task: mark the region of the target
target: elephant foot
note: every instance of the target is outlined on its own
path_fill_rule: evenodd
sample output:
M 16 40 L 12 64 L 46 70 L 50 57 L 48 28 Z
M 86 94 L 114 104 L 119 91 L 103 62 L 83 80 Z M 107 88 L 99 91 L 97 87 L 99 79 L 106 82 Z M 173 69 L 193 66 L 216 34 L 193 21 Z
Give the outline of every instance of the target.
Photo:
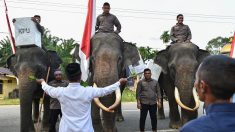
M 117 115 L 116 117 L 116 121 L 119 122 L 120 122 L 124 121 L 124 117 L 121 115 Z
M 179 122 L 171 122 L 169 123 L 169 127 L 173 129 L 178 129 L 182 126 L 181 121 L 177 121 Z

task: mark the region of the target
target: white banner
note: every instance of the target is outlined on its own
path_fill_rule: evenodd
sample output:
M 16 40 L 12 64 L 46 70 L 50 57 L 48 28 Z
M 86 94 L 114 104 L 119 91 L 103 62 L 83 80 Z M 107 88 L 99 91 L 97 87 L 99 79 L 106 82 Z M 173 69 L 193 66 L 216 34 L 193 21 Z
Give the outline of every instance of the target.
M 38 30 L 35 23 L 31 19 L 31 17 L 25 17 L 23 18 L 16 18 L 14 23 L 15 29 L 15 42 L 16 46 L 22 46 L 35 45 L 39 47 L 41 47 L 41 34 Z
M 162 70 L 162 68 L 158 65 L 154 63 L 152 62 L 154 61 L 150 61 L 147 63 L 147 67 L 151 70 L 152 76 L 151 77 L 156 80 L 158 80 Z

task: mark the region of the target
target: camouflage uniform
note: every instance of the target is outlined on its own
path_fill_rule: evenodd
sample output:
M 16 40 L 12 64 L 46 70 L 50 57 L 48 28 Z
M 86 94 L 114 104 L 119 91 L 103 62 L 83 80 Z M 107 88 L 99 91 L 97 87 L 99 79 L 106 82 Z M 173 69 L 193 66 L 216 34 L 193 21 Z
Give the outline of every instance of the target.
M 190 29 L 188 25 L 181 24 L 177 24 L 171 28 L 170 37 L 172 41 L 172 43 L 183 42 L 188 41 L 189 43 L 192 37 Z
M 97 17 L 96 26 L 96 31 L 101 32 L 102 32 L 113 33 L 111 32 L 120 33 L 121 31 L 121 25 L 119 21 L 115 15 L 108 13 L 110 14 L 103 14 L 105 13 L 102 14 Z M 115 32 L 114 29 L 114 25 L 115 25 L 117 29 Z

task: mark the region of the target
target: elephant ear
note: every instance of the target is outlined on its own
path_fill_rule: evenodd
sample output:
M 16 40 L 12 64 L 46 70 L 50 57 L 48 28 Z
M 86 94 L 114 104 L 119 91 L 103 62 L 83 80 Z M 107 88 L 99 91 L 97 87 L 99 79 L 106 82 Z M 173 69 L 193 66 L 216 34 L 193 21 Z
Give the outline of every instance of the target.
M 56 52 L 56 51 L 49 50 L 47 51 L 48 59 L 48 67 L 49 65 L 52 69 L 56 69 L 59 68 L 59 67 L 62 62 L 61 58 L 59 56 Z
M 168 64 L 168 57 L 169 59 L 168 54 L 168 49 L 160 51 L 156 54 L 155 60 L 154 58 L 154 63 L 155 63 L 162 67 L 162 70 L 164 74 L 167 74 Z
M 200 64 L 204 59 L 205 58 L 211 54 L 209 52 L 205 50 L 199 49 L 197 59 L 199 63 Z
M 7 62 L 7 68 L 10 69 L 11 73 L 12 71 L 14 75 L 17 76 L 17 71 L 16 73 L 15 67 L 17 60 L 16 55 L 12 54 L 14 55 L 10 55 L 12 56 L 8 57 Z
M 123 57 L 124 61 L 123 66 L 125 68 L 129 66 L 130 65 L 138 65 L 140 60 L 140 58 L 138 50 L 135 44 L 130 43 L 128 42 L 124 42 L 123 45 L 124 49 L 123 50 Z

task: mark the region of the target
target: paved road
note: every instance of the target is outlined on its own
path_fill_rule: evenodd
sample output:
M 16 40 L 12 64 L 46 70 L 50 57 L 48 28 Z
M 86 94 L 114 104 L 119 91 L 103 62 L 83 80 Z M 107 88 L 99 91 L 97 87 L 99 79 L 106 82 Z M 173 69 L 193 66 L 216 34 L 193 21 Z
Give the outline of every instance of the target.
M 19 120 L 20 115 L 19 106 L 17 105 L 13 106 L 0 106 L 0 131 L 3 132 L 19 132 L 20 124 L 20 118 Z M 117 124 L 118 130 L 121 132 L 133 132 L 138 131 L 139 114 L 139 110 L 137 109 L 136 108 L 136 103 L 123 103 L 123 112 L 125 120 L 126 121 L 119 123 L 118 121 Z M 164 105 L 165 109 L 166 119 L 162 120 L 158 120 L 158 132 L 164 131 L 165 132 L 177 132 L 177 130 L 173 130 L 168 128 L 169 118 L 168 117 L 169 110 L 167 102 L 165 102 Z M 149 114 L 146 121 L 146 130 L 149 131 L 151 130 L 151 125 L 149 117 Z M 199 115 L 202 115 L 202 111 L 200 107 L 199 111 Z

